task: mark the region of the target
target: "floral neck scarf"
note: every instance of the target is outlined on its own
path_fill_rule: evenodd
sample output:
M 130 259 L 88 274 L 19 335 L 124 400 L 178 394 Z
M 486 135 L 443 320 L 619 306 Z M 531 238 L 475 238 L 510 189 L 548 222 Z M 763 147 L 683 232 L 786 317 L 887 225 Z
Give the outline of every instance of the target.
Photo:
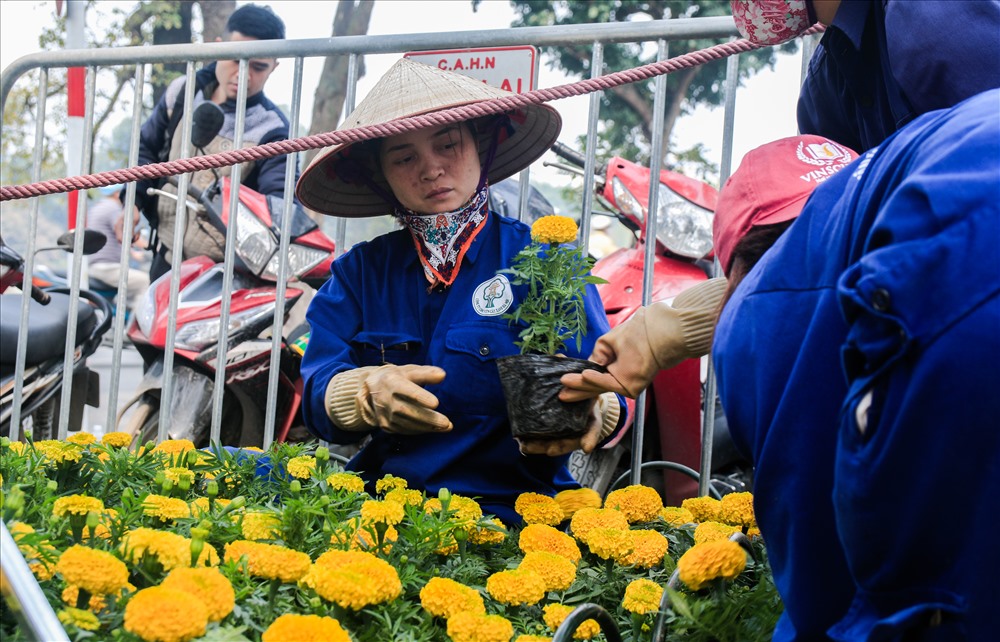
M 432 287 L 442 283 L 446 287 L 453 283 L 458 274 L 462 259 L 486 220 L 488 212 L 488 188 L 484 183 L 466 205 L 454 211 L 438 214 L 422 215 L 398 206 L 395 212 L 411 232 L 425 274 Z

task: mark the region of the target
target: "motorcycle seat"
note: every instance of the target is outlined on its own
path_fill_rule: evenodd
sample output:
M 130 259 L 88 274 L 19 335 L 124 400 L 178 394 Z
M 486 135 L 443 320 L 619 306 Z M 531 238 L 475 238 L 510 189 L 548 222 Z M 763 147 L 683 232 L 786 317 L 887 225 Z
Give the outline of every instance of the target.
M 63 355 L 68 327 L 70 296 L 64 293 L 50 292 L 51 299 L 49 305 L 42 305 L 32 299 L 29 303 L 29 314 L 26 332 L 27 349 L 25 366 L 29 367 Z M 15 368 L 22 301 L 22 294 L 3 294 L 0 306 L 0 369 L 5 375 L 13 372 Z M 93 332 L 97 324 L 97 317 L 94 307 L 81 299 L 78 303 L 76 338 L 78 345 Z

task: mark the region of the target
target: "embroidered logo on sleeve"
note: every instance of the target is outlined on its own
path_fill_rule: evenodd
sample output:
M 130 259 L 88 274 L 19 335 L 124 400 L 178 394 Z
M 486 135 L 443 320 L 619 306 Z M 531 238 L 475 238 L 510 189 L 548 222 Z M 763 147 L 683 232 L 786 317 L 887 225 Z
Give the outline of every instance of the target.
M 513 297 L 510 283 L 505 275 L 497 275 L 480 284 L 474 291 L 472 299 L 472 304 L 476 313 L 481 316 L 499 316 L 509 309 L 513 301 Z

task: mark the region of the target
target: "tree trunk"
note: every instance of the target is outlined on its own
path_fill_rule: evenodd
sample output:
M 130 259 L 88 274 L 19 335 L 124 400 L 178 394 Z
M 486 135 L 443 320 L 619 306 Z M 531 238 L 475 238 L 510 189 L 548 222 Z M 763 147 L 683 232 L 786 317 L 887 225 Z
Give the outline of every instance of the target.
M 207 43 L 214 42 L 218 39 L 224 39 L 226 22 L 236 8 L 236 0 L 198 0 L 198 4 L 201 10 L 203 22 L 203 42 Z
M 191 22 L 193 0 L 177 0 L 171 3 L 175 6 L 179 21 L 178 27 L 166 22 L 157 21 L 153 29 L 153 45 L 178 44 L 188 44 L 192 42 Z M 170 80 L 178 74 L 183 75 L 186 70 L 186 63 L 164 63 L 160 65 L 154 65 L 151 80 L 153 87 L 153 104 L 157 103 L 164 92 Z
M 313 108 L 309 131 L 310 135 L 334 130 L 339 123 L 347 91 L 349 55 L 336 55 L 325 58 L 321 79 L 315 91 Z M 374 0 L 339 0 L 334 19 L 332 31 L 333 37 L 352 35 L 363 35 L 367 33 Z M 305 165 L 309 163 L 318 150 L 308 150 L 305 157 Z M 359 65 L 358 79 L 363 75 L 363 65 Z

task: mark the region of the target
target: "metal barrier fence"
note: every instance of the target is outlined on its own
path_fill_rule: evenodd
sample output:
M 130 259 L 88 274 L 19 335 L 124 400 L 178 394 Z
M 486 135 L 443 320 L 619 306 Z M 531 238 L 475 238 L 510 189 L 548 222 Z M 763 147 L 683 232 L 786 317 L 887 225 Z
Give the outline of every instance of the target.
M 42 52 L 22 57 L 5 69 L 0 80 L 0 107 L 4 106 L 15 81 L 29 70 L 40 70 L 36 123 L 45 122 L 49 69 L 85 66 L 87 71 L 84 141 L 89 141 L 93 131 L 96 72 L 101 68 L 134 68 L 134 91 L 129 166 L 136 165 L 147 64 L 187 62 L 183 118 L 179 128 L 185 158 L 191 154 L 190 136 L 196 62 L 230 59 L 240 60 L 235 149 L 241 147 L 245 111 L 248 56 L 294 60 L 294 80 L 289 117 L 293 134 L 299 129 L 303 59 L 338 54 L 350 56 L 346 111 L 354 107 L 360 57 L 369 54 L 396 54 L 408 51 L 518 45 L 553 46 L 590 46 L 592 77 L 604 74 L 603 49 L 609 43 L 657 43 L 659 60 L 666 60 L 669 41 L 699 38 L 725 40 L 737 34 L 729 16 L 656 21 L 387 36 L 355 36 L 325 39 L 237 42 L 92 50 Z M 159 439 L 165 439 L 172 418 L 169 413 L 173 393 L 173 347 L 176 336 L 181 253 L 175 251 L 171 267 L 169 325 L 167 329 L 158 433 Z M 589 222 L 593 206 L 596 136 L 599 108 L 599 94 L 590 95 L 581 231 L 583 246 L 589 243 Z M 283 321 L 281 314 L 274 314 L 263 443 L 266 448 L 274 438 Z M 725 116 L 722 146 L 720 184 L 728 178 L 732 157 L 733 122 L 739 59 L 734 55 L 727 66 Z M 119 306 L 113 321 L 113 357 L 105 426 L 115 426 L 125 325 L 125 306 Z M 230 295 L 233 291 L 235 223 L 227 231 L 218 354 L 228 355 L 229 335 L 220 329 L 230 327 Z M 68 427 L 73 355 L 75 343 L 76 306 L 72 304 L 64 353 L 64 375 L 57 436 L 65 439 Z M 278 255 L 281 259 L 277 278 L 278 311 L 286 298 L 291 200 L 286 198 Z M 219 440 L 226 378 L 225 359 L 220 359 L 214 380 L 211 440 Z M 18 343 L 10 437 L 18 438 L 26 345 Z M 666 80 L 662 75 L 655 81 L 652 149 L 660 149 L 665 108 Z M 26 284 L 33 273 L 40 199 L 34 198 L 30 206 L 29 238 L 25 258 Z M 80 292 L 83 268 L 82 235 L 76 234 L 70 278 L 71 301 L 75 304 Z M 633 433 L 633 472 L 640 469 L 645 408 L 644 399 L 639 397 Z M 655 243 L 646 244 L 643 303 L 650 301 Z M 32 181 L 41 180 L 41 154 L 45 144 L 43 126 L 36 127 Z M 183 246 L 185 209 L 179 199 L 173 247 Z M 711 430 L 703 430 L 702 470 L 711 470 Z M 344 250 L 347 219 L 336 219 L 334 233 L 338 254 Z M 285 193 L 292 194 L 295 163 L 288 163 L 285 179 Z M 130 212 L 135 202 L 135 183 L 127 185 L 125 209 Z M 522 175 L 521 212 L 527 199 L 528 169 Z M 654 186 L 649 195 L 648 211 L 655 213 L 659 196 Z M 87 198 L 80 198 L 76 220 L 85 221 Z M 120 301 L 126 297 L 124 269 L 116 287 Z M 647 237 L 655 238 L 656 216 L 647 218 Z M 704 405 L 705 425 L 711 425 L 715 404 Z M 657 177 L 661 168 L 661 160 L 655 153 L 649 170 Z M 186 194 L 190 175 L 180 175 L 177 190 Z M 233 166 L 231 179 L 236 190 L 240 181 L 240 165 Z M 132 220 L 126 216 L 123 238 L 132 238 Z M 28 320 L 27 296 L 20 315 L 22 331 Z M 82 166 L 88 168 L 93 151 L 87 143 Z M 237 199 L 230 199 L 230 221 L 236 218 Z M 707 399 L 714 398 L 714 380 L 710 372 Z M 128 266 L 128 244 L 121 253 L 121 266 Z M 707 493 L 707 475 L 702 476 L 702 494 Z

